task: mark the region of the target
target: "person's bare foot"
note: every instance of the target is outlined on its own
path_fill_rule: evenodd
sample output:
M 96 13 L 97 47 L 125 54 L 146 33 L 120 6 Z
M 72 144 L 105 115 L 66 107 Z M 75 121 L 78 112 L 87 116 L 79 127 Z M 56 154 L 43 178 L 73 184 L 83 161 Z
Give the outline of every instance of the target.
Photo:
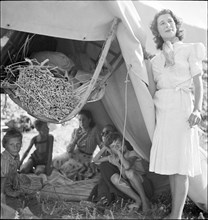
M 142 203 L 142 211 L 145 212 L 149 211 L 151 206 L 151 205 L 148 199 L 146 199 L 146 201 Z
M 150 205 L 148 204 L 143 204 L 142 207 L 142 211 L 144 212 L 148 212 L 150 209 Z
M 141 206 L 141 202 L 139 203 L 135 203 L 128 205 L 129 212 L 133 211 L 134 209 L 138 210 Z

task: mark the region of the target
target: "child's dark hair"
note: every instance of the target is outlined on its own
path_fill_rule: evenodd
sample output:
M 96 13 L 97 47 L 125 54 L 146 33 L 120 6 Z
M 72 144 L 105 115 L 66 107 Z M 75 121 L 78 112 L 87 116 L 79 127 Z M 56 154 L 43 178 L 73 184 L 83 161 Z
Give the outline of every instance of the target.
M 43 125 L 48 123 L 40 120 L 38 118 L 34 123 L 35 128 L 39 131 L 42 126 Z
M 109 129 L 110 128 L 112 132 L 117 132 L 117 128 L 113 125 L 112 124 L 108 124 L 104 126 L 104 128 L 108 128 Z
M 118 139 L 122 140 L 122 136 L 117 132 L 112 132 L 114 133 L 109 133 L 106 137 L 104 143 L 106 147 L 108 147 L 116 140 L 120 140 Z
M 22 140 L 23 137 L 21 132 L 15 128 L 10 128 L 3 137 L 2 142 L 3 149 L 4 147 L 5 149 L 8 142 L 11 138 L 18 138 Z
M 182 21 L 174 15 L 174 14 L 171 10 L 167 9 L 164 9 L 162 10 L 156 14 L 150 26 L 151 31 L 154 36 L 154 41 L 156 44 L 157 49 L 158 49 L 162 50 L 162 46 L 164 42 L 162 38 L 159 33 L 157 25 L 157 21 L 159 16 L 166 14 L 170 14 L 174 21 L 176 26 L 177 31 L 176 32 L 176 38 L 177 36 L 180 41 L 184 38 L 184 33 L 182 29 L 181 30 L 182 22 Z

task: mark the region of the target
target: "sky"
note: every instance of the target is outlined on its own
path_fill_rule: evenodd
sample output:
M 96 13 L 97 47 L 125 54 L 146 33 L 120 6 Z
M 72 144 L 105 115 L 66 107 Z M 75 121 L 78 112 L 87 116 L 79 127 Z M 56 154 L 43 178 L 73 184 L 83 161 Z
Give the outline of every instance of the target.
M 207 15 L 208 17 L 207 10 L 207 1 L 140 1 L 143 3 L 157 9 L 167 8 L 171 10 L 179 17 L 181 17 L 184 22 L 191 25 L 200 27 L 204 29 L 207 29 Z

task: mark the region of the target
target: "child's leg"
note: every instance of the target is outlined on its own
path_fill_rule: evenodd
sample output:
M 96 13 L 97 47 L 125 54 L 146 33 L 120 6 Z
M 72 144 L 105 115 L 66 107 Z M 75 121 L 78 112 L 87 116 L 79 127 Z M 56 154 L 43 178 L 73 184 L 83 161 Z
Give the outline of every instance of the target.
M 134 199 L 136 203 L 138 208 L 141 206 L 141 200 L 139 196 L 140 195 L 138 195 L 132 190 L 130 186 L 122 177 L 120 179 L 120 175 L 116 173 L 111 176 L 111 180 L 114 185 L 121 191 L 123 192 L 133 199 Z
M 170 176 L 171 186 L 171 188 L 174 187 L 171 191 L 172 195 L 172 209 L 169 218 L 172 219 L 181 219 L 185 202 L 187 196 L 189 184 L 188 176 L 184 175 L 175 174 L 175 175 Z
M 147 211 L 150 207 L 149 206 L 149 201 L 145 194 L 144 189 L 143 187 L 141 178 L 138 176 L 134 174 L 136 173 L 132 170 L 129 170 L 125 171 L 125 173 L 131 184 L 136 191 L 137 191 L 141 198 L 142 202 L 142 209 L 143 211 Z
M 27 162 L 23 164 L 20 168 L 20 172 L 23 173 L 27 174 L 28 173 L 33 173 L 33 160 L 29 158 Z

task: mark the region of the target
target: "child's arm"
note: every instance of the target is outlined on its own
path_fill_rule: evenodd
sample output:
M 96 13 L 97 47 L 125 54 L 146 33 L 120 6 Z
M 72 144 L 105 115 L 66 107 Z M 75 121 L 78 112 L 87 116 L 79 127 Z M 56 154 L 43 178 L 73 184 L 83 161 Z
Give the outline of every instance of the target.
M 100 151 L 96 154 L 94 158 L 92 158 L 92 162 L 97 163 L 103 162 L 101 159 L 105 157 L 102 157 L 103 153 L 108 151 L 108 148 L 105 146 L 103 146 Z M 104 161 L 107 161 L 107 159 L 104 159 Z
M 136 157 L 138 160 L 138 158 L 142 160 L 142 157 L 134 150 L 130 151 L 129 152 L 129 157 Z
M 117 153 L 121 163 L 125 170 L 128 170 L 130 167 L 130 162 L 123 156 L 122 152 L 118 151 L 117 152 Z
M 100 163 L 104 162 L 109 161 L 108 156 L 103 156 L 105 157 L 101 157 L 98 161 L 97 159 L 96 163 Z
M 27 156 L 31 149 L 34 143 L 34 141 L 36 137 L 37 136 L 33 137 L 27 149 L 23 155 L 20 161 L 18 169 L 19 169 L 22 164 L 24 160 Z
M 118 155 L 116 155 L 113 153 L 107 157 L 109 162 L 116 166 L 120 169 L 121 165 L 119 162 L 119 157 L 116 156 Z
M 46 174 L 48 177 L 51 173 L 51 169 L 52 159 L 53 149 L 54 137 L 51 135 L 49 135 L 49 142 L 48 146 L 49 150 L 48 151 L 48 157 L 46 167 Z

